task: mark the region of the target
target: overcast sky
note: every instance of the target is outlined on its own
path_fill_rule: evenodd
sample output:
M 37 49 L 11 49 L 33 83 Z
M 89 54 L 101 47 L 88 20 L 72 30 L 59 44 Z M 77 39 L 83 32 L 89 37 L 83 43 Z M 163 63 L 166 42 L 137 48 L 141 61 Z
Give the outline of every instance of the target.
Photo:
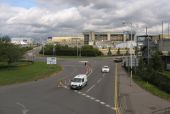
M 146 26 L 148 27 L 148 33 L 153 34 L 161 34 L 161 24 L 164 20 L 164 31 L 167 32 L 168 30 L 168 22 L 170 22 L 170 4 L 169 0 L 0 0 L 0 34 L 7 35 L 14 37 L 22 37 L 43 38 L 47 38 L 48 36 L 71 35 L 79 34 L 86 30 L 99 31 L 119 31 L 121 32 L 126 30 L 130 30 L 130 26 L 121 24 L 124 22 L 132 23 L 133 29 L 140 33 L 144 33 Z

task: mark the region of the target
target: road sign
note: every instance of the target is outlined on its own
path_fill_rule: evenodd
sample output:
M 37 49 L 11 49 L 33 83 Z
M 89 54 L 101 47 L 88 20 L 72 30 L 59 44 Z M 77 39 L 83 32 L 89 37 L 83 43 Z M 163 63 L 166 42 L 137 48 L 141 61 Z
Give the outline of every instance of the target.
M 47 57 L 47 64 L 57 64 L 57 62 L 56 57 Z

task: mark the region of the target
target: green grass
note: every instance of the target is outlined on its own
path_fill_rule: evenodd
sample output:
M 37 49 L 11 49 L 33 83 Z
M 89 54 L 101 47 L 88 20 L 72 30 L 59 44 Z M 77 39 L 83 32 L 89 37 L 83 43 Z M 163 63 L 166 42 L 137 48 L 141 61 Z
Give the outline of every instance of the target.
M 25 82 L 30 81 L 37 80 L 41 78 L 47 77 L 53 74 L 53 73 L 61 71 L 63 69 L 60 66 L 56 65 L 49 66 L 45 63 L 40 62 L 36 62 L 32 64 L 29 62 L 22 62 L 18 63 L 14 65 L 10 66 L 6 66 L 0 67 L 0 85 L 7 85 L 12 84 Z
M 144 89 L 148 91 L 154 95 L 159 96 L 159 97 L 170 101 L 170 94 L 167 93 L 161 90 L 155 86 L 149 83 L 138 78 L 136 78 L 134 79 L 137 84 Z

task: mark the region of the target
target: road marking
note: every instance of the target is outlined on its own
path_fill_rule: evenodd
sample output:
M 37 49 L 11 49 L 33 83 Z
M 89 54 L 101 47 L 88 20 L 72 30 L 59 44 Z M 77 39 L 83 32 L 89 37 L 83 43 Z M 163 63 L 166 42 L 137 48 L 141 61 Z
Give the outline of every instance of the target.
M 97 83 L 100 83 L 102 79 L 101 77 L 100 79 L 98 79 Z
M 86 94 L 84 93 L 81 95 L 86 96 Z
M 92 100 L 96 99 L 94 97 L 90 97 L 91 101 Z
M 109 108 L 111 107 L 111 106 L 107 104 L 108 105 L 104 105 Z
M 77 92 L 80 94 L 82 94 L 82 92 L 80 91 Z
M 104 79 L 105 76 L 105 73 L 102 75 Z
M 87 95 L 85 96 L 88 98 L 91 96 Z
M 16 104 L 22 107 L 23 108 L 22 111 L 23 114 L 27 114 L 27 113 L 29 110 L 22 104 L 18 102 Z
M 104 102 L 100 102 L 100 104 L 104 105 L 105 103 Z
M 97 99 L 94 101 L 99 102 L 101 101 Z
M 95 87 L 95 85 L 93 85 L 86 91 L 87 93 Z
M 110 109 L 115 111 L 115 108 L 104 102 L 89 95 L 87 95 L 87 94 L 77 90 L 74 90 L 74 92 L 87 98 L 91 100 L 104 106 Z M 27 113 L 22 113 L 25 114 Z

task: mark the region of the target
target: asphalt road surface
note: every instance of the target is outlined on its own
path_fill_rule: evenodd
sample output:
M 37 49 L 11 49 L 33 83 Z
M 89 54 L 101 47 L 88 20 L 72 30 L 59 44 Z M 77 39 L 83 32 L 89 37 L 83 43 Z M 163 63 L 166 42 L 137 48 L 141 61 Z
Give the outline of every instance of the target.
M 62 65 L 65 70 L 55 75 L 48 78 L 37 80 L 30 82 L 19 84 L 7 86 L 0 87 L 0 114 L 115 114 L 114 105 L 114 66 L 113 59 L 98 59 L 93 58 L 89 59 L 82 59 L 88 61 L 88 68 L 81 62 L 77 59 L 73 60 L 58 60 L 58 64 Z M 70 90 L 69 86 L 69 82 L 75 75 L 83 73 L 87 73 L 88 70 L 88 85 L 81 90 Z M 110 68 L 110 73 L 101 73 L 101 67 L 107 64 Z M 64 87 L 58 87 L 57 85 L 60 80 L 64 80 Z

